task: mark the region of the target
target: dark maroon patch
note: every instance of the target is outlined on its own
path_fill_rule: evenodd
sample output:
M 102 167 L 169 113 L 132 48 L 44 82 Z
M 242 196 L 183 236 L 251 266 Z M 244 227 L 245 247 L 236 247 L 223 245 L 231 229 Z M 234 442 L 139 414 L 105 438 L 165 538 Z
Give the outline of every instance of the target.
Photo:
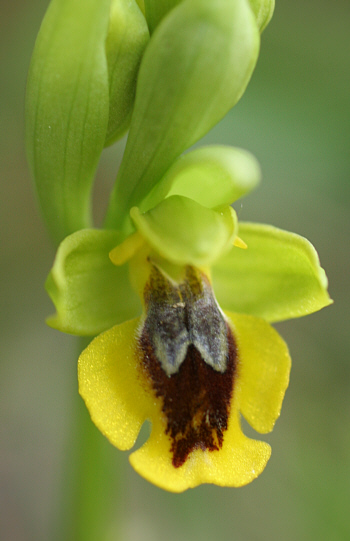
M 163 283 L 158 268 L 145 289 L 145 299 L 151 310 L 150 318 L 146 319 L 139 338 L 139 345 L 143 359 L 143 366 L 150 380 L 156 396 L 162 399 L 162 410 L 167 420 L 166 432 L 171 439 L 172 462 L 175 468 L 182 466 L 192 451 L 198 448 L 211 451 L 218 450 L 222 447 L 225 429 L 227 431 L 233 389 L 237 355 L 235 341 L 231 330 L 218 309 L 213 304 L 214 322 L 221 316 L 220 328 L 225 354 L 225 368 L 214 369 L 215 362 L 206 362 L 193 341 L 200 343 L 201 330 L 197 325 L 195 333 L 192 332 L 193 320 L 193 308 L 202 294 L 209 295 L 206 281 L 204 294 L 200 279 L 195 287 L 190 283 L 191 295 L 181 296 L 181 291 L 187 283 L 187 279 L 177 288 L 164 278 Z M 176 330 L 183 334 L 187 332 L 189 337 L 182 362 L 177 364 L 176 373 L 167 372 L 167 365 L 157 357 L 155 343 L 164 337 L 166 342 L 176 343 Z M 175 312 L 181 302 L 182 310 L 169 321 L 169 335 L 164 336 L 164 298 L 169 309 L 173 302 Z M 207 328 L 211 318 L 208 312 L 207 320 L 203 325 L 204 340 L 209 348 Z M 156 275 L 156 301 L 152 292 Z M 159 293 L 158 287 L 161 282 L 163 294 Z M 179 348 L 187 342 L 181 339 Z M 160 307 L 159 314 L 157 308 L 158 302 Z M 189 274 L 193 283 L 193 274 Z M 213 356 L 218 346 L 215 345 Z M 176 297 L 180 290 L 180 298 Z M 170 348 L 168 343 L 166 352 Z M 180 323 L 176 321 L 180 317 Z M 195 334 L 195 340 L 191 338 Z

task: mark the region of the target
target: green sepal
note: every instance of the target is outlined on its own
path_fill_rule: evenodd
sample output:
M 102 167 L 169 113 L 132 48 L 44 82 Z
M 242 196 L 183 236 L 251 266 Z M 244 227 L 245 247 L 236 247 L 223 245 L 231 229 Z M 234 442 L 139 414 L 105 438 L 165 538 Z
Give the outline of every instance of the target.
M 261 33 L 264 32 L 263 31 L 269 23 L 273 15 L 275 7 L 275 0 L 249 0 L 253 11 L 256 17 L 257 24 Z
M 164 174 L 177 157 L 210 130 L 237 102 L 245 90 L 257 60 L 260 38 L 254 15 L 246 0 L 187 0 L 182 2 L 165 17 L 154 33 L 144 54 L 139 71 L 135 105 L 128 139 L 123 159 L 111 198 L 106 221 L 107 228 L 119 228 L 133 206 L 138 206 Z
M 57 242 L 76 230 L 90 226 L 90 192 L 97 164 L 104 145 L 108 120 L 109 98 L 107 65 L 105 51 L 105 40 L 107 34 L 110 0 L 52 0 L 45 15 L 37 38 L 29 72 L 26 101 L 26 139 L 28 160 L 36 186 L 42 211 L 52 237 Z
M 145 11 L 145 15 L 147 20 L 150 31 L 151 34 L 165 15 L 178 4 L 183 0 L 144 0 Z
M 237 231 L 237 220 L 236 215 L 232 208 L 227 206 L 214 210 L 205 207 L 188 198 L 175 195 L 164 200 L 156 207 L 143 214 L 136 206 L 129 212 L 135 225 L 150 246 L 164 258 L 175 264 L 184 265 L 206 266 L 210 265 L 231 247 Z
M 48 325 L 61 331 L 72 334 L 83 336 L 91 336 L 96 335 L 114 325 L 135 317 L 141 312 L 141 305 L 137 295 L 131 287 L 128 274 L 128 265 L 118 267 L 113 265 L 109 258 L 109 252 L 122 241 L 120 234 L 114 231 L 89 229 L 79 231 L 64 239 L 58 249 L 54 264 L 46 282 L 46 289 L 56 308 L 56 314 L 47 319 Z
M 122 136 L 129 127 L 135 97 L 137 74 L 142 56 L 149 39 L 149 33 L 145 18 L 134 0 L 112 0 L 110 14 L 108 33 L 106 41 L 106 52 L 108 67 L 110 96 L 109 119 L 105 145 L 109 145 Z
M 240 222 L 238 235 L 248 245 L 246 250 L 235 248 L 218 261 L 212 269 L 213 285 L 217 299 L 222 308 L 235 312 L 250 314 L 272 322 L 299 317 L 312 313 L 332 303 L 327 292 L 327 279 L 324 271 L 320 266 L 317 253 L 311 243 L 301 236 L 278 229 L 272 226 Z
M 209 208 L 214 208 L 221 205 L 229 205 L 255 188 L 261 177 L 260 165 L 252 154 L 242 149 L 216 145 L 198 148 L 179 157 L 169 169 L 166 174 L 141 204 L 140 208 L 143 212 L 155 206 L 167 196 L 180 195 L 187 197 Z

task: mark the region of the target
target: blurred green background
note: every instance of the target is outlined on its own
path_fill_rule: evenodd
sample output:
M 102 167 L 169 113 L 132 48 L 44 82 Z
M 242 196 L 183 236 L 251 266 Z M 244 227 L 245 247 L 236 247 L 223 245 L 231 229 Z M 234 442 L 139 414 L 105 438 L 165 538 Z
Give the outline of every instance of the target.
M 239 219 L 269 223 L 304 235 L 316 245 L 330 281 L 330 293 L 336 304 L 317 314 L 278 325 L 279 330 L 289 344 L 293 361 L 291 382 L 279 420 L 273 433 L 265 438 L 272 446 L 272 457 L 263 475 L 247 487 L 236 489 L 203 486 L 180 495 L 168 494 L 152 486 L 136 475 L 128 464 L 126 455 L 115 450 L 115 459 L 124 471 L 125 485 L 122 490 L 122 513 L 113 513 L 123 534 L 119 537 L 111 531 L 111 541 L 167 541 L 215 539 L 222 541 L 313 540 L 342 541 L 350 538 L 350 380 L 348 319 L 349 295 L 349 194 L 350 160 L 349 144 L 350 48 L 349 34 L 350 4 L 348 0 L 278 0 L 274 18 L 263 35 L 260 60 L 247 92 L 236 107 L 205 139 L 206 143 L 225 143 L 243 147 L 255 153 L 262 165 L 264 180 L 260 188 L 238 206 Z M 53 311 L 43 287 L 54 253 L 39 215 L 24 155 L 23 127 L 25 80 L 35 38 L 48 0 L 1 0 L 1 47 L 1 191 L 0 195 L 1 275 L 1 406 L 0 419 L 1 441 L 1 501 L 0 538 L 7 541 L 51 541 L 53 525 L 59 505 L 61 485 L 66 486 L 64 462 L 69 460 L 69 437 L 76 386 L 77 345 L 74 339 L 47 328 L 43 319 Z M 105 205 L 106 196 L 118 166 L 122 149 L 120 145 L 105 152 L 98 172 L 96 215 L 98 220 Z

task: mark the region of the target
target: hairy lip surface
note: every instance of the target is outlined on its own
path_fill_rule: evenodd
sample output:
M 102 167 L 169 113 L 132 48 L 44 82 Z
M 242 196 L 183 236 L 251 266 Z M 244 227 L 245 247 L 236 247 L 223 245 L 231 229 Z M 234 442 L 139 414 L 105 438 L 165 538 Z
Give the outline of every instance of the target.
M 223 444 L 224 432 L 227 428 L 236 369 L 237 352 L 233 334 L 217 305 L 213 292 L 205 275 L 191 267 L 187 267 L 185 280 L 177 285 L 168 280 L 159 269 L 153 267 L 149 282 L 145 285 L 146 318 L 139 336 L 139 347 L 142 353 L 143 367 L 157 397 L 162 399 L 162 410 L 167 420 L 166 433 L 171 439 L 172 464 L 176 467 L 181 467 L 194 449 L 219 450 Z

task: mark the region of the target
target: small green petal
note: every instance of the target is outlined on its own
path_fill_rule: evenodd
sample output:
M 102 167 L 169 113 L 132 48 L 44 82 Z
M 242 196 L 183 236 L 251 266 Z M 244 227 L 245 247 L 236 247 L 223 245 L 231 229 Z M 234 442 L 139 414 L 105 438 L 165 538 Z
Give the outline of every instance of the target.
M 163 178 L 156 186 L 142 204 L 140 208 L 145 211 L 156 205 L 167 196 L 176 195 L 181 195 L 192 199 L 204 206 L 210 208 L 214 208 L 221 205 L 229 205 L 255 188 L 261 177 L 260 165 L 252 154 L 242 149 L 217 145 L 198 148 L 178 158 Z
M 59 246 L 53 267 L 46 282 L 46 289 L 56 308 L 57 313 L 46 321 L 49 325 L 64 332 L 84 336 L 92 336 L 119 323 L 137 316 L 141 310 L 141 305 L 137 295 L 130 286 L 127 265 L 117 267 L 109 260 L 109 251 L 122 241 L 120 235 L 116 231 L 98 230 L 82 230 L 67 237 Z
M 149 34 L 146 21 L 138 6 L 134 0 L 112 0 L 111 5 L 108 33 L 106 43 L 106 53 L 108 65 L 110 96 L 109 121 L 105 144 L 109 145 L 122 136 L 129 127 L 134 102 L 136 87 L 136 81 L 140 62 L 145 48 L 149 39 Z
M 275 0 L 249 0 L 253 11 L 256 17 L 257 23 L 261 33 L 264 30 L 270 21 L 273 15 L 275 6 Z
M 105 40 L 107 35 L 110 0 L 52 0 L 45 16 L 38 35 L 29 71 L 26 101 L 26 139 L 28 160 L 36 186 L 43 214 L 53 239 L 58 243 L 66 236 L 79 229 L 90 227 L 90 193 L 95 172 L 104 144 L 108 121 L 109 102 L 108 89 L 108 74 L 105 50 Z
M 181 0 L 144 0 L 145 9 L 145 13 L 149 28 L 152 34 L 158 24 L 167 13 L 178 4 L 179 4 Z
M 254 16 L 246 0 L 187 0 L 182 2 L 165 17 L 153 35 L 142 59 L 138 79 L 135 106 L 126 148 L 115 187 L 112 193 L 106 223 L 109 228 L 119 228 L 127 217 L 131 207 L 138 206 L 151 190 L 164 175 L 176 158 L 209 131 L 240 99 L 248 83 L 256 63 L 259 50 L 259 33 Z
M 211 264 L 223 253 L 229 249 L 236 234 L 237 222 L 236 216 L 232 208 L 227 206 L 219 210 L 213 210 L 202 206 L 190 199 L 180 196 L 171 196 L 163 201 L 156 207 L 144 214 L 135 206 L 131 211 L 131 217 L 139 231 L 153 249 L 158 252 L 161 256 L 175 264 L 184 265 L 206 266 Z
M 327 290 L 327 279 L 324 271 L 320 266 L 317 253 L 311 244 L 304 237 L 266 225 L 246 223 L 240 223 L 238 234 L 249 247 L 245 250 L 235 248 L 216 263 L 212 270 L 213 285 L 218 302 L 223 308 L 234 312 L 250 314 L 260 317 L 268 321 L 277 321 L 302 316 L 317 311 L 331 303 Z

